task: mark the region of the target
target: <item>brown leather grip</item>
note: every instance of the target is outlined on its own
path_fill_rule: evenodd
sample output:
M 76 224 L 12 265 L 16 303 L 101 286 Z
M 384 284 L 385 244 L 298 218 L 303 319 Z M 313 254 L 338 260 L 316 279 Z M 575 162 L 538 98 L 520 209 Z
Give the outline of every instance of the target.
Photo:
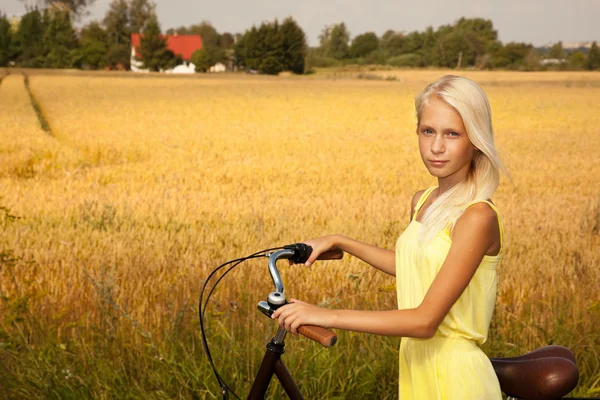
M 334 250 L 330 250 L 319 255 L 320 256 L 316 259 L 318 260 L 339 260 L 343 258 L 344 253 L 342 250 L 336 249 Z
M 332 331 L 328 329 L 322 327 L 309 325 L 304 325 L 298 328 L 298 332 L 304 336 L 318 343 L 327 348 L 332 347 L 337 341 L 337 335 Z

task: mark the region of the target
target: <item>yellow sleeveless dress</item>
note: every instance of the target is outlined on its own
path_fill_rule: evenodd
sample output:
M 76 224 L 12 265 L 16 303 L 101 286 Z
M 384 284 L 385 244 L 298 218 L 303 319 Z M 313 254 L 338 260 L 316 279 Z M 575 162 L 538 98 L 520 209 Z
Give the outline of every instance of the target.
M 486 341 L 489 327 L 496 300 L 497 278 L 496 269 L 504 253 L 503 227 L 499 212 L 492 203 L 485 201 L 496 212 L 500 229 L 501 248 L 497 255 L 484 257 L 470 283 L 444 319 L 434 337 L 430 339 L 402 338 L 399 353 L 399 400 L 434 400 L 473 399 L 498 400 L 502 399 L 499 383 L 489 359 L 478 346 Z M 418 212 L 429 195 L 436 187 L 426 189 L 419 200 L 409 225 L 396 242 L 396 278 L 398 305 L 399 309 L 415 308 L 419 306 L 442 265 L 450 249 L 451 241 L 449 227 L 424 244 L 418 243 L 422 224 L 415 219 Z

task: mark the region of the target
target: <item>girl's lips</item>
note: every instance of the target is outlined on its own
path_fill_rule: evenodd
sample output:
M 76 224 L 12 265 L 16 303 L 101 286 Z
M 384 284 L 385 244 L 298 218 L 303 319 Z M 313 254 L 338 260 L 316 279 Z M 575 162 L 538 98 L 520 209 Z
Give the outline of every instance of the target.
M 437 166 L 441 166 L 445 164 L 448 160 L 429 160 L 432 165 Z

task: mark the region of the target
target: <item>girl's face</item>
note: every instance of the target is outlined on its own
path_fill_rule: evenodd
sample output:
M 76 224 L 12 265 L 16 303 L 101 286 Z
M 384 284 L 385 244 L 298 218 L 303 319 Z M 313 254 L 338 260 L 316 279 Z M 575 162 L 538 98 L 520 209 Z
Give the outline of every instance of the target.
M 452 107 L 433 94 L 424 104 L 417 132 L 418 133 L 420 154 L 423 161 L 430 174 L 440 179 L 447 180 L 447 184 L 453 185 L 465 179 L 470 168 L 474 154 L 475 148 L 468 137 L 460 114 Z

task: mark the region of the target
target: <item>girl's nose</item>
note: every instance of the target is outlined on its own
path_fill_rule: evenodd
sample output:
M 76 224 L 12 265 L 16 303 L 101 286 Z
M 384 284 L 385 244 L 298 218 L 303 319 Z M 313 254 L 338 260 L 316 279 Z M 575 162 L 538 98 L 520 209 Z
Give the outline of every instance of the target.
M 443 138 L 439 135 L 434 135 L 431 145 L 431 149 L 432 153 L 436 154 L 443 153 L 445 149 Z

